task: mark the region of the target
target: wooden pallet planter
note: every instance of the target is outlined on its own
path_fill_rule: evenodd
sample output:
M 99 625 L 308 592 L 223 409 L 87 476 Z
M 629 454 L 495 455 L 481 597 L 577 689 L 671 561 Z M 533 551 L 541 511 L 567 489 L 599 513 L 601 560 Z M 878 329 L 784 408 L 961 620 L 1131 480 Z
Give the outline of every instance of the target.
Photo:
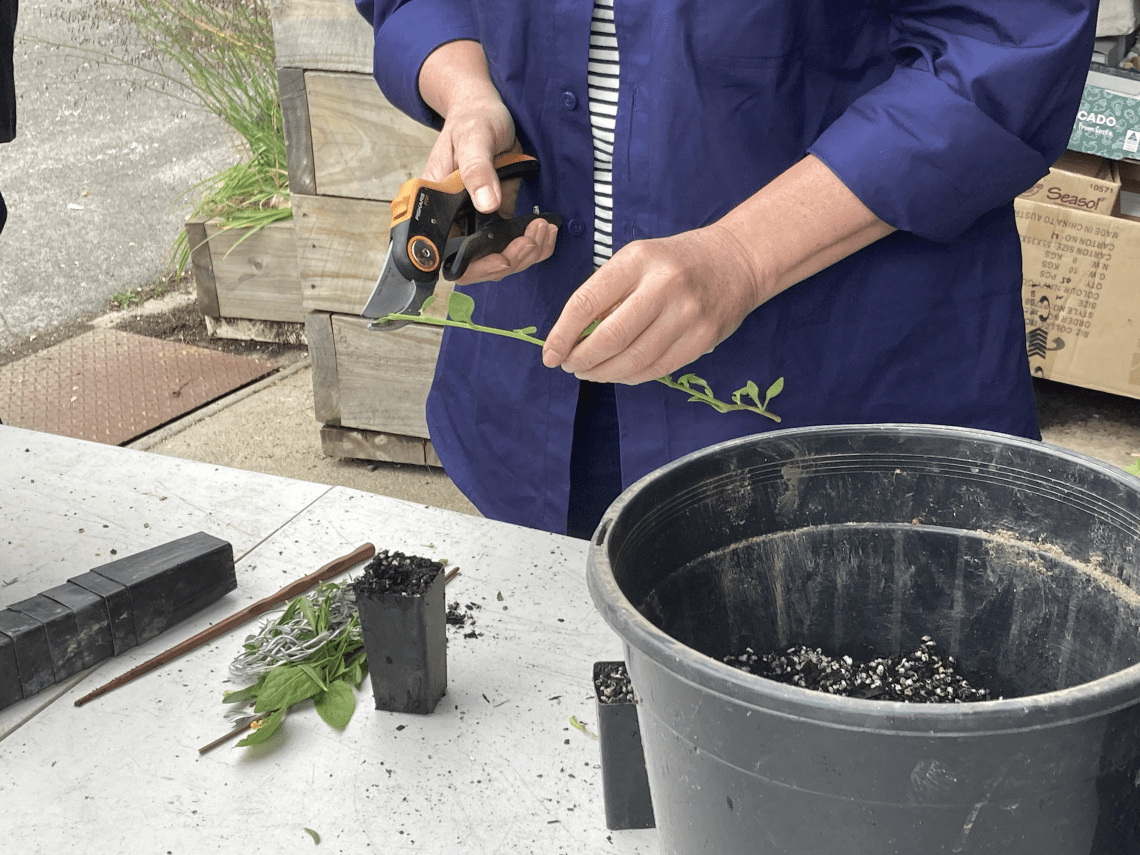
M 329 456 L 439 465 L 428 439 L 424 407 L 438 355 L 441 329 L 409 326 L 391 333 L 370 332 L 359 314 L 372 291 L 386 256 L 392 199 L 406 179 L 420 175 L 437 133 L 411 120 L 386 101 L 372 77 L 372 30 L 352 5 L 331 0 L 277 0 L 273 20 L 285 133 L 301 298 L 313 371 L 315 414 L 322 427 L 322 448 Z M 444 306 L 451 285 L 441 282 L 436 303 Z
M 198 303 L 211 334 L 217 337 L 288 343 L 304 343 L 304 314 L 293 224 L 290 220 L 273 223 L 246 237 L 247 229 L 223 229 L 214 219 L 197 219 L 186 222 L 185 229 L 189 242 Z

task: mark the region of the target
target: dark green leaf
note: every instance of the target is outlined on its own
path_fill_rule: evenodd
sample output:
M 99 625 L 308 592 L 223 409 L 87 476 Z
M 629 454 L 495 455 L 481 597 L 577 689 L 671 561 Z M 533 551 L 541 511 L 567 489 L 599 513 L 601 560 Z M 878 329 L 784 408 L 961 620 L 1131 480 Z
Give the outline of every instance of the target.
M 319 834 L 314 830 L 306 827 L 302 829 L 311 836 L 315 844 L 319 846 L 321 838 Z
M 298 667 L 302 669 L 317 685 L 323 691 L 328 688 L 325 680 L 314 666 L 304 661 L 297 663 Z
M 348 723 L 354 711 L 356 703 L 355 695 L 350 685 L 343 680 L 332 682 L 326 691 L 321 692 L 314 697 L 315 708 L 322 719 L 331 726 L 337 728 L 344 728 Z
M 241 748 L 263 743 L 279 729 L 285 717 L 286 712 L 283 708 L 274 712 L 264 720 L 256 730 L 252 730 L 250 734 L 237 743 Z
M 230 691 L 225 691 L 223 695 L 223 702 L 228 704 L 246 702 L 255 699 L 259 692 L 264 681 L 264 676 L 256 683 L 240 690 Z
M 265 712 L 273 710 L 282 710 L 316 694 L 322 688 L 302 668 L 292 665 L 285 664 L 276 666 L 265 676 L 263 689 L 258 695 L 255 712 Z

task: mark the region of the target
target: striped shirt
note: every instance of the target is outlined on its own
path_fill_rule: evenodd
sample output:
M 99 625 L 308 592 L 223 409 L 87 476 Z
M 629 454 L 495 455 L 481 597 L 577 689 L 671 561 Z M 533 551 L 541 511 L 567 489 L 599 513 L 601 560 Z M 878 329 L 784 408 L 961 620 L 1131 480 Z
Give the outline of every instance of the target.
M 619 56 L 614 18 L 613 0 L 594 0 L 587 71 L 589 111 L 592 131 L 594 155 L 594 265 L 599 268 L 612 254 L 612 174 L 615 121 L 618 100 Z

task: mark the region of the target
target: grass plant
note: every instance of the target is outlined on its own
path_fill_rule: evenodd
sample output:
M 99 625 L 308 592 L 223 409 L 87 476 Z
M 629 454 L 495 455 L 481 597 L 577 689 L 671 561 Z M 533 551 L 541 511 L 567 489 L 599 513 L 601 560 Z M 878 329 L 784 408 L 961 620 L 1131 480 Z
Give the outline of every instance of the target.
M 144 72 L 145 87 L 197 104 L 219 117 L 241 139 L 244 155 L 238 163 L 188 189 L 184 195 L 196 197 L 192 217 L 218 217 L 223 228 L 249 228 L 250 234 L 271 223 L 291 218 L 282 113 L 279 98 L 269 0 L 96 0 L 64 15 L 79 44 L 68 46 L 100 62 L 115 64 Z M 183 231 L 172 248 L 172 262 L 179 275 L 189 267 L 189 247 Z

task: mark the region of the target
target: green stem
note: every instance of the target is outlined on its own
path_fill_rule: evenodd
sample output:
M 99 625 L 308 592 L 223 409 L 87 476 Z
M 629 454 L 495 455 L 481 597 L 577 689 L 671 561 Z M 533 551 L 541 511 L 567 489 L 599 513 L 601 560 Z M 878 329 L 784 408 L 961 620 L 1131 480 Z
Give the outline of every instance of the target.
M 758 388 L 752 383 L 734 393 L 732 402 L 723 401 L 715 397 L 707 383 L 694 375 L 688 374 L 675 381 L 671 376 L 657 377 L 656 381 L 690 395 L 689 401 L 704 403 L 722 413 L 737 411 L 749 411 L 780 423 L 781 418 L 766 408 L 769 401 L 782 390 L 782 377 L 770 386 L 762 403 L 758 396 Z M 531 334 L 537 330 L 533 327 L 510 330 L 476 324 L 471 319 L 472 299 L 455 291 L 449 301 L 449 316 L 444 318 L 433 316 L 392 313 L 378 319 L 376 323 L 401 322 L 463 328 L 527 342 L 541 347 L 546 341 Z M 424 305 L 425 310 L 434 298 L 430 298 Z M 752 403 L 748 403 L 745 399 L 751 399 Z

